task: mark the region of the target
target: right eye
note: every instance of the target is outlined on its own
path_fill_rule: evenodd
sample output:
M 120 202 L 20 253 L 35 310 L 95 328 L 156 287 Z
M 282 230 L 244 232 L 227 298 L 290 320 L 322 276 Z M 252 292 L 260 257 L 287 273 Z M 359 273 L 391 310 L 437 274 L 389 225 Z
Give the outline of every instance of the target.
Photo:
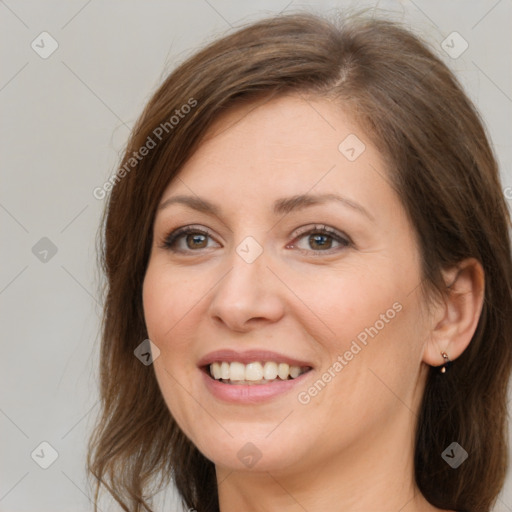
M 197 252 L 198 250 L 207 248 L 208 238 L 211 237 L 210 232 L 206 229 L 202 229 L 192 226 L 187 226 L 185 227 L 179 228 L 173 231 L 166 236 L 162 245 L 162 248 L 170 250 L 174 252 Z M 179 245 L 184 239 L 185 247 Z

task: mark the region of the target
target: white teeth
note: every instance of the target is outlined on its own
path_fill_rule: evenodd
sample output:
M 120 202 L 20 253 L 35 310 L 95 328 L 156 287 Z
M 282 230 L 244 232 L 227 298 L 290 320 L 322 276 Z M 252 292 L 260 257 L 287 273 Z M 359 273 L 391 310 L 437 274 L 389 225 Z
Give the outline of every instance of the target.
M 288 364 L 284 363 L 280 363 L 278 367 L 278 377 L 284 380 L 288 378 L 290 368 Z
M 278 366 L 276 363 L 272 362 L 266 362 L 263 368 L 263 375 L 266 380 L 272 380 L 276 378 L 278 374 Z
M 254 381 L 260 381 L 263 377 L 263 368 L 260 362 L 253 362 L 255 363 L 250 363 L 245 366 L 245 380 Z
M 232 380 L 245 380 L 245 365 L 241 363 L 237 362 L 231 362 L 229 369 L 229 379 Z
M 230 364 L 227 362 L 222 362 L 220 368 L 221 374 L 221 378 L 224 379 L 229 379 L 229 374 Z
M 210 366 L 210 371 L 212 375 L 215 379 L 219 379 L 222 377 L 220 364 L 217 361 Z
M 215 380 L 229 381 L 239 383 L 265 383 L 279 379 L 284 380 L 295 379 L 310 368 L 306 367 L 291 366 L 286 363 L 279 363 L 268 361 L 266 362 L 252 362 L 246 365 L 239 362 L 215 362 L 209 365 L 210 374 Z
M 293 380 L 293 378 L 297 378 L 300 374 L 300 368 L 296 366 L 291 366 L 289 372 Z

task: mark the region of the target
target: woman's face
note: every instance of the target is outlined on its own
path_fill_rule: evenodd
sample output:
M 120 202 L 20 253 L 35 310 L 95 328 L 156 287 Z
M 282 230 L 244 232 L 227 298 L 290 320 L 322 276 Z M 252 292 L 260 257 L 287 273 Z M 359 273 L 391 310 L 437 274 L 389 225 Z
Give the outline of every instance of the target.
M 411 446 L 416 409 L 421 398 L 427 366 L 421 361 L 429 332 L 420 291 L 420 260 L 414 233 L 400 201 L 390 185 L 383 161 L 364 131 L 334 103 L 291 95 L 235 107 L 218 119 L 201 146 L 163 193 L 154 226 L 154 241 L 143 289 L 144 310 L 149 338 L 161 350 L 153 365 L 164 398 L 178 425 L 204 455 L 221 468 L 258 471 L 310 468 L 342 456 L 348 461 L 373 447 L 399 442 Z M 175 237 L 177 230 L 186 227 L 190 230 Z

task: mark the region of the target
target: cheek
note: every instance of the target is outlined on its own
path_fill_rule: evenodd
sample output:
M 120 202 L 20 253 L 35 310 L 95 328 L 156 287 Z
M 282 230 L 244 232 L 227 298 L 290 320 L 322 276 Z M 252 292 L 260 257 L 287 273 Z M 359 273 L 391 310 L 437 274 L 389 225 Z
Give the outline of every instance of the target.
M 164 265 L 150 264 L 143 283 L 143 301 L 144 315 L 149 339 L 159 347 L 160 355 L 154 362 L 153 367 L 156 378 L 167 406 L 174 419 L 184 432 L 190 432 L 193 424 L 193 419 L 189 413 L 190 407 L 189 395 L 184 391 L 193 379 L 191 373 L 197 370 L 190 361 L 190 348 L 187 336 L 184 331 L 187 321 L 193 315 L 194 295 L 187 292 L 188 284 L 181 279 L 175 283 L 172 277 L 175 273 L 170 273 Z M 196 393 L 191 388 L 189 392 Z
M 312 322 L 316 322 L 325 333 L 330 345 L 335 345 L 330 348 L 341 349 L 353 339 L 378 322 L 379 332 L 382 328 L 382 322 L 388 320 L 392 321 L 400 314 L 395 310 L 401 307 L 395 303 L 403 301 L 400 284 L 396 278 L 396 274 L 385 271 L 381 266 L 378 272 L 374 270 L 368 265 L 364 268 L 344 268 L 337 272 L 331 272 L 316 276 L 310 280 L 302 277 L 296 277 L 295 292 L 308 308 L 309 312 L 306 318 L 310 318 Z M 386 316 L 383 321 L 380 315 Z
M 145 320 L 149 338 L 160 347 L 161 333 L 170 328 L 169 307 L 169 302 L 170 298 L 169 293 L 170 289 L 166 287 L 164 282 L 158 278 L 157 273 L 153 271 L 153 267 L 150 265 L 145 276 L 143 286 L 143 307 Z
M 370 416 L 372 408 L 379 407 L 393 398 L 382 381 L 401 394 L 414 378 L 421 358 L 422 339 L 425 335 L 420 318 L 420 301 L 418 293 L 410 293 L 417 281 L 416 267 L 402 266 L 402 271 L 398 273 L 393 263 L 374 260 L 372 264 L 344 269 L 338 273 L 316 280 L 317 286 L 311 286 L 311 281 L 307 280 L 295 289 L 315 314 L 307 314 L 312 324 L 321 326 L 310 331 L 323 346 L 325 354 L 322 371 L 337 375 L 329 389 L 318 401 L 326 400 L 334 409 L 349 406 L 356 410 L 366 409 Z
M 197 295 L 202 293 L 194 283 L 182 277 L 179 269 L 172 272 L 162 264 L 150 264 L 144 278 L 143 291 L 143 301 L 144 315 L 149 336 L 162 350 L 169 339 L 185 325 L 187 315 L 192 315 L 194 307 L 198 301 Z

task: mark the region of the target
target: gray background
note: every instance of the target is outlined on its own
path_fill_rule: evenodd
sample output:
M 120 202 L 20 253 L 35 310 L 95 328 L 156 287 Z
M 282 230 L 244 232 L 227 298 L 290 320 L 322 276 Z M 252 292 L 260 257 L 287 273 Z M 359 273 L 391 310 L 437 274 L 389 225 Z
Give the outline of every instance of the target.
M 507 197 L 512 198 L 511 150 L 512 72 L 511 0 L 469 1 L 414 0 L 373 2 L 267 0 L 239 2 L 234 0 L 146 1 L 123 0 L 31 1 L 0 0 L 1 67 L 0 72 L 0 139 L 1 151 L 0 226 L 3 243 L 0 271 L 0 303 L 2 334 L 0 421 L 0 511 L 68 512 L 92 510 L 85 472 L 85 442 L 99 408 L 97 390 L 98 331 L 101 308 L 95 249 L 95 238 L 104 201 L 95 199 L 92 192 L 114 171 L 127 137 L 140 111 L 164 76 L 177 64 L 207 42 L 243 23 L 277 12 L 305 9 L 327 14 L 333 9 L 366 5 L 383 9 L 387 17 L 408 22 L 415 32 L 427 38 L 460 79 L 485 120 L 501 165 L 503 184 Z M 442 40 L 456 30 L 470 46 L 460 57 L 452 58 L 441 47 Z M 512 511 L 512 478 L 510 474 L 495 511 Z M 58 49 L 44 60 L 30 45 L 33 41 L 48 52 L 51 40 L 38 37 L 45 30 L 58 42 Z M 39 443 L 48 442 L 59 456 L 47 469 L 42 469 L 30 455 L 40 463 L 51 462 L 51 450 Z M 157 510 L 175 510 L 171 496 L 162 496 Z M 120 510 L 105 498 L 101 510 Z

